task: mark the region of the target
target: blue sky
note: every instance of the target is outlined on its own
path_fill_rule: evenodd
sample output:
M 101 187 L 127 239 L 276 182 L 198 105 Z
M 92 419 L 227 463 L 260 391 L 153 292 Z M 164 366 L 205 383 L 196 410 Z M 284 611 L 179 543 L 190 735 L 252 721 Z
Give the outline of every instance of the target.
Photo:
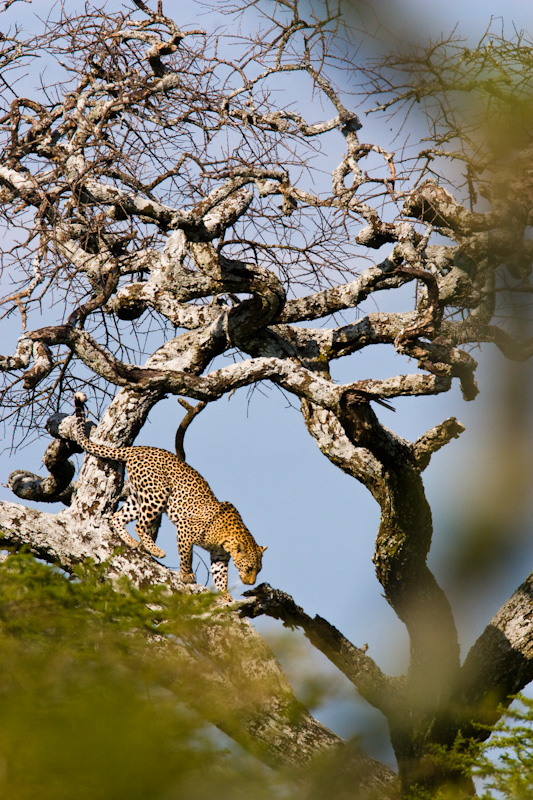
M 268 546 L 260 579 L 290 593 L 309 614 L 320 613 L 357 645 L 369 644 L 369 653 L 385 670 L 400 671 L 405 665 L 406 643 L 403 629 L 383 598 L 371 560 L 380 511 L 367 490 L 332 466 L 320 452 L 307 432 L 294 399 L 292 409 L 278 389 L 268 385 L 251 393 L 244 389 L 209 406 L 191 425 L 185 443 L 188 460 L 209 482 L 218 498 L 233 501 L 259 543 Z M 456 416 L 466 427 L 465 433 L 435 456 L 425 474 L 427 494 L 434 511 L 435 537 L 430 563 L 441 583 L 452 592 L 452 602 L 461 615 L 458 623 L 465 648 L 478 635 L 496 610 L 533 568 L 533 543 L 525 537 L 527 519 L 532 509 L 526 505 L 503 535 L 509 537 L 509 547 L 502 549 L 499 578 L 492 580 L 490 571 L 467 586 L 467 571 L 462 584 L 458 585 L 455 557 L 462 549 L 463 520 L 475 526 L 478 507 L 488 504 L 495 519 L 509 520 L 505 498 L 496 497 L 503 463 L 507 459 L 506 438 L 495 432 L 511 430 L 509 390 L 533 385 L 530 367 L 506 365 L 503 358 L 484 350 L 473 354 L 481 361 L 478 374 L 481 396 L 473 403 L 464 403 L 457 385 L 448 395 L 432 398 L 402 398 L 395 401 L 396 413 L 376 408 L 383 423 L 411 441 L 448 416 Z M 518 28 L 533 28 L 533 13 L 529 2 L 462 2 L 432 3 L 409 0 L 398 5 L 411 13 L 409 24 L 420 38 L 450 32 L 457 24 L 457 33 L 476 40 L 488 26 L 491 15 L 504 18 L 506 32 L 511 33 L 513 20 Z M 335 367 L 335 376 L 340 382 L 386 376 L 415 369 L 404 359 L 379 347 L 344 360 Z M 136 443 L 171 448 L 182 410 L 174 397 L 156 406 Z M 49 440 L 45 432 L 41 440 L 12 455 L 2 454 L 0 481 L 6 483 L 9 472 L 18 467 L 42 473 L 40 459 Z M 322 715 L 326 722 L 344 734 L 350 727 L 347 695 L 343 693 L 342 704 L 331 705 Z M 173 526 L 167 521 L 158 542 L 167 552 L 166 564 L 179 566 Z M 32 26 L 29 4 L 18 3 L 10 9 L 11 18 Z M 522 435 L 513 443 L 531 474 L 528 440 Z M 13 321 L 3 321 L 3 348 L 20 334 Z M 43 14 L 49 10 L 49 3 L 35 2 L 30 7 Z M 0 486 L 0 499 L 16 500 L 7 489 Z M 208 575 L 201 565 L 197 577 L 203 583 Z M 264 629 L 277 630 L 270 622 L 259 622 Z M 209 27 L 208 16 L 203 15 L 198 24 Z M 240 589 L 235 571 L 229 576 L 236 582 L 236 595 Z M 363 310 L 375 310 L 370 302 Z

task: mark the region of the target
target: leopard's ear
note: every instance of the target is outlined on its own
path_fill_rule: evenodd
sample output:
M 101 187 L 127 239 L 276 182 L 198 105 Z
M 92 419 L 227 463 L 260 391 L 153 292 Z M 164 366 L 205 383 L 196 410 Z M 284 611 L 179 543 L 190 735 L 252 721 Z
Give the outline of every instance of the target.
M 262 547 L 263 546 L 258 546 L 262 554 L 264 552 L 268 549 L 268 546 Z

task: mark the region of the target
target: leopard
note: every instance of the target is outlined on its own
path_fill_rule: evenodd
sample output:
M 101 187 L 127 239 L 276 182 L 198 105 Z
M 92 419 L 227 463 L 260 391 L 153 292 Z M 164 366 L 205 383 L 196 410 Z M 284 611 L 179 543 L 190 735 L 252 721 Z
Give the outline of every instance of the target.
M 141 547 L 160 560 L 166 553 L 154 543 L 162 514 L 166 513 L 176 528 L 180 564 L 179 577 L 185 584 L 196 583 L 196 578 L 192 569 L 193 546 L 198 546 L 209 552 L 211 573 L 216 589 L 224 595 L 228 594 L 228 565 L 231 557 L 244 584 L 253 585 L 262 567 L 262 555 L 267 548 L 258 545 L 243 521 L 239 512 L 231 503 L 217 500 L 208 483 L 197 471 L 178 456 L 164 449 L 149 446 L 111 447 L 91 441 L 86 434 L 86 394 L 77 391 L 74 397 L 77 442 L 84 451 L 97 458 L 124 463 L 128 472 L 130 491 L 129 496 L 120 509 L 110 516 L 111 529 L 131 548 Z M 132 520 L 137 520 L 135 530 L 138 540 L 131 536 L 124 525 Z

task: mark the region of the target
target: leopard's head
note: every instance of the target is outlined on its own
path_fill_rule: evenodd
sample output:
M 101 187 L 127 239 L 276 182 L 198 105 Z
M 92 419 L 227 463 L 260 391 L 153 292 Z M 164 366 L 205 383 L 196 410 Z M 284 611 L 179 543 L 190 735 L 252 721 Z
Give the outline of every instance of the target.
M 245 541 L 238 541 L 231 552 L 233 560 L 239 572 L 240 578 L 243 583 L 248 585 L 252 585 L 256 582 L 257 576 L 262 567 L 262 554 L 268 548 L 257 545 L 249 533 L 251 542 Z
M 262 554 L 267 548 L 258 545 L 243 521 L 237 509 L 229 503 L 221 503 L 221 512 L 217 517 L 217 521 L 223 531 L 223 546 L 230 554 L 244 584 L 251 585 L 255 583 L 262 566 Z

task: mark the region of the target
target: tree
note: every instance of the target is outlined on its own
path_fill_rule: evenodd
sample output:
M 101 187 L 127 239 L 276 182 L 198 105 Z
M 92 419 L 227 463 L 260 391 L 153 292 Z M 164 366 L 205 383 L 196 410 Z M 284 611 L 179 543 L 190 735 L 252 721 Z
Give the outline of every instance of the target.
M 432 101 L 438 112 L 433 147 L 423 144 L 414 162 L 358 138 L 362 123 L 333 82 L 336 69 L 350 67 L 340 54 L 335 15 L 322 15 L 284 1 L 271 6 L 267 29 L 229 39 L 175 23 L 163 10 L 137 0 L 127 13 L 94 8 L 47 23 L 41 35 L 25 40 L 16 32 L 3 35 L 2 80 L 13 99 L 4 106 L 0 196 L 7 231 L 22 230 L 25 238 L 4 250 L 3 265 L 14 283 L 2 302 L 7 313 L 19 311 L 21 334 L 15 351 L 0 358 L 7 379 L 2 397 L 6 421 L 24 433 L 45 420 L 53 440 L 43 456 L 49 477 L 18 470 L 8 478 L 13 494 L 26 501 L 63 502 L 67 508 L 52 515 L 21 504 L 1 503 L 0 520 L 4 547 L 22 548 L 72 574 L 88 558 L 102 565 L 101 577 L 112 582 L 125 575 L 137 587 L 165 585 L 171 593 L 197 592 L 147 554 L 122 548 L 106 519 L 127 491 L 121 466 L 86 457 L 76 483 L 70 457 L 77 449 L 72 410 L 72 392 L 90 387 L 102 410 L 93 437 L 112 446 L 131 445 L 153 407 L 169 394 L 211 403 L 241 387 L 270 381 L 299 402 L 306 428 L 329 461 L 365 486 L 381 507 L 373 564 L 387 600 L 409 633 L 411 662 L 404 677 L 391 677 L 322 617 L 312 618 L 285 593 L 262 583 L 230 611 L 207 614 L 202 624 L 182 634 L 209 699 L 222 692 L 232 716 L 222 715 L 217 704 L 196 700 L 197 710 L 270 765 L 304 765 L 322 753 L 340 754 L 346 797 L 452 789 L 473 795 L 471 777 L 441 753 L 453 747 L 460 732 L 465 747 L 485 736 L 510 698 L 533 678 L 529 608 L 533 577 L 515 591 L 461 663 L 455 621 L 447 598 L 426 563 L 434 529 L 422 478 L 433 454 L 463 432 L 463 426 L 452 416 L 410 443 L 382 424 L 371 403 L 387 405 L 393 397 L 445 394 L 457 380 L 467 401 L 478 394 L 471 346 L 491 342 L 510 359 L 529 359 L 533 346 L 498 300 L 528 297 L 532 248 L 524 233 L 531 222 L 531 153 L 525 134 L 530 124 L 527 85 L 507 86 L 509 71 L 484 77 L 502 55 L 525 64 L 527 47 L 500 40 L 473 53 L 445 40 L 422 54 L 405 55 L 362 73 L 384 112 L 401 102 Z M 246 618 L 262 613 L 299 628 L 386 718 L 398 763 L 399 787 L 393 772 L 330 732 L 298 704 L 283 672 Z M 330 377 L 331 362 L 380 343 L 417 362 L 410 374 L 338 384 Z M 498 109 L 499 140 L 479 141 L 447 113 L 451 93 L 478 89 L 480 120 L 486 95 Z M 412 310 L 370 313 L 345 323 L 340 316 L 377 292 L 393 293 L 408 283 L 417 287 Z M 20 93 L 15 76 L 42 56 L 56 59 L 51 84 L 44 74 L 34 96 Z M 283 105 L 276 90 L 285 72 L 297 77 L 315 98 L 309 109 Z M 387 254 L 361 271 L 355 257 L 383 247 Z M 510 103 L 521 103 L 523 117 L 502 129 Z M 269 676 L 260 692 L 244 691 L 251 674 Z M 333 110 L 327 121 L 315 122 L 318 97 Z M 190 409 L 177 438 L 178 450 L 196 409 Z M 501 139 L 513 127 L 512 155 Z M 454 165 L 466 167 L 463 186 Z M 240 648 L 239 665 L 229 657 Z M 230 353 L 231 364 L 215 360 Z

